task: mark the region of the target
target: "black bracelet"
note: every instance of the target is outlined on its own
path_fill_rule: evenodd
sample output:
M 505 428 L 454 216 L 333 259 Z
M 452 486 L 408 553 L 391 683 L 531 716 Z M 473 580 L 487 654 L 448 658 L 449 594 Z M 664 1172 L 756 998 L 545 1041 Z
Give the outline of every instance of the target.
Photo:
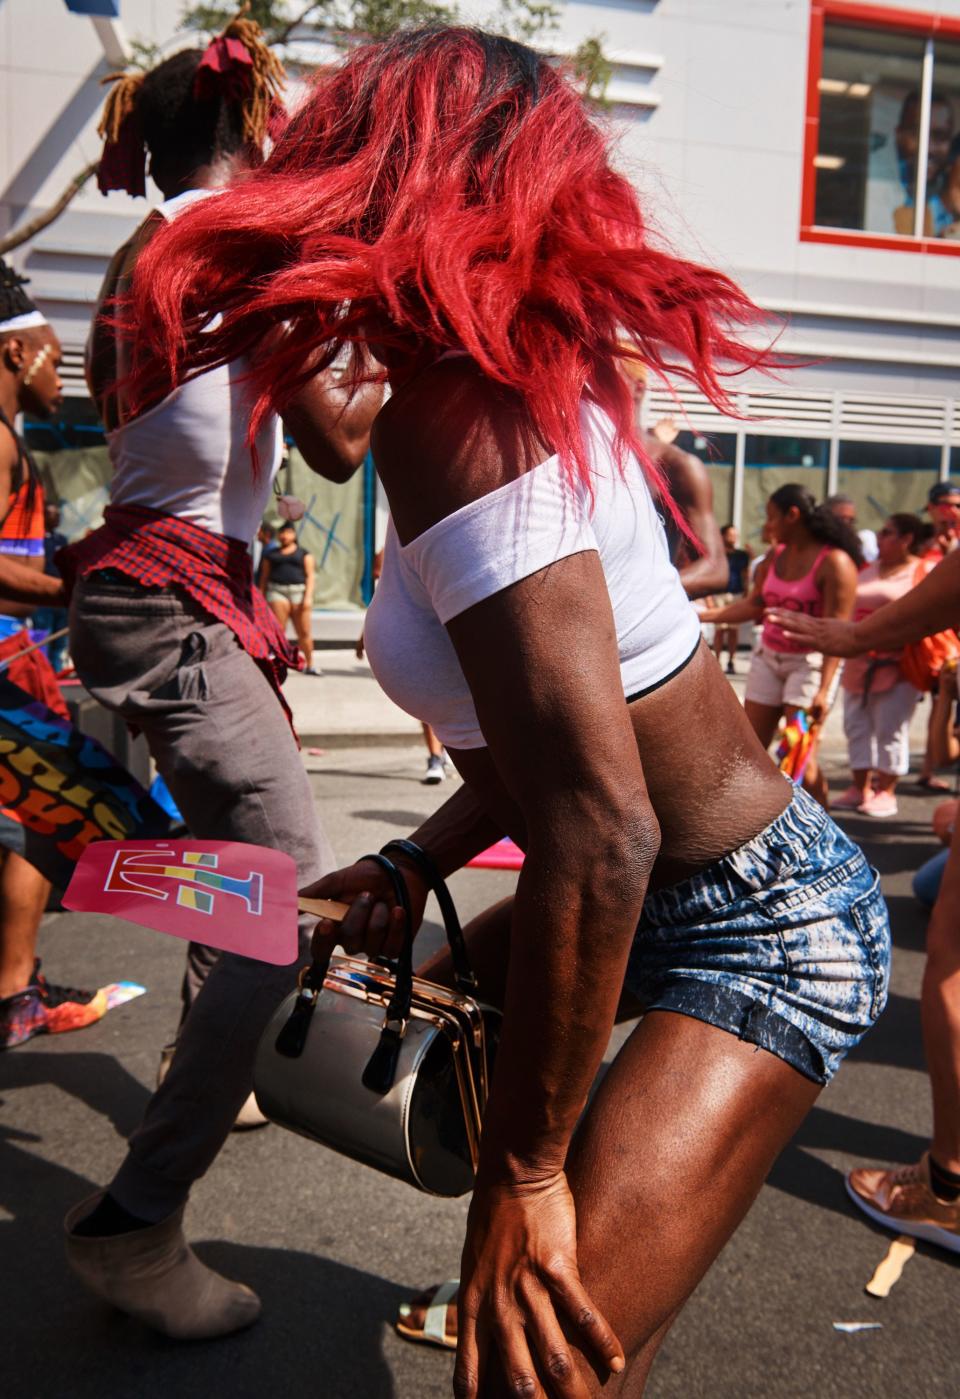
M 413 841 L 403 838 L 397 838 L 386 843 L 381 849 L 380 853 L 386 855 L 392 851 L 405 855 L 412 861 L 430 889 L 435 891 L 444 881 L 437 866 L 430 855 Z

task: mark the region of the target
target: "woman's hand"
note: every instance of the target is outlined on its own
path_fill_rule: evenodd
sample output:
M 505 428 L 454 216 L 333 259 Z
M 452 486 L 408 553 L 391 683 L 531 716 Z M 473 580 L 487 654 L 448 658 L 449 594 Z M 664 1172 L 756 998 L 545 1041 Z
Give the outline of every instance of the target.
M 471 1205 L 460 1274 L 458 1344 L 453 1393 L 460 1399 L 475 1399 L 484 1392 L 492 1354 L 497 1351 L 509 1392 L 530 1397 L 547 1395 L 554 1399 L 587 1399 L 588 1389 L 578 1370 L 577 1358 L 562 1328 L 565 1324 L 577 1348 L 595 1360 L 599 1369 L 620 1373 L 625 1364 L 622 1348 L 606 1320 L 600 1315 L 581 1283 L 577 1266 L 575 1205 L 563 1172 L 533 1183 L 477 1184 Z
M 405 935 L 404 911 L 396 904 L 392 882 L 384 869 L 372 861 L 361 860 L 350 866 L 331 873 L 299 892 L 304 896 L 339 900 L 352 905 L 341 923 L 321 918 L 314 929 L 311 951 L 315 961 L 329 956 L 335 945 L 341 944 L 347 952 L 393 958 L 399 955 Z M 418 930 L 422 921 L 428 890 L 419 872 L 411 865 L 396 858 L 395 862 L 408 889 L 414 932 Z
M 807 712 L 814 723 L 821 725 L 825 722 L 831 707 L 831 697 L 829 689 L 820 688 L 807 708 Z
M 774 608 L 765 612 L 765 618 L 781 628 L 788 639 L 828 656 L 839 657 L 853 656 L 868 648 L 861 645 L 856 626 L 852 621 L 812 617 L 798 612 L 781 610 Z

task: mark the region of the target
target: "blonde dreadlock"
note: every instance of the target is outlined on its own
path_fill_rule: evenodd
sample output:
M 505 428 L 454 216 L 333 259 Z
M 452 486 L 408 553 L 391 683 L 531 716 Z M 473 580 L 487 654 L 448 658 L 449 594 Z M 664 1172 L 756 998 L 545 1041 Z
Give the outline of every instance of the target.
M 238 40 L 246 49 L 252 60 L 252 82 L 249 94 L 243 103 L 243 136 L 261 149 L 267 135 L 269 122 L 285 84 L 285 71 L 280 61 L 267 44 L 263 31 L 258 22 L 248 16 L 249 0 L 245 0 L 236 17 L 225 27 L 219 38 Z
M 115 143 L 119 140 L 121 124 L 135 111 L 136 99 L 144 79 L 144 73 L 116 72 L 101 79 L 101 85 L 113 84 L 105 102 L 97 132 L 108 143 Z

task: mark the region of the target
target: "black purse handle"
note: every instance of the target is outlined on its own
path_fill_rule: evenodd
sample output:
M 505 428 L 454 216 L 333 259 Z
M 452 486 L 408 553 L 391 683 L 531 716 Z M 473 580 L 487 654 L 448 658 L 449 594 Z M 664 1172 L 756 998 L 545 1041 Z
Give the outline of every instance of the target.
M 473 996 L 477 988 L 477 982 L 471 966 L 461 924 L 451 895 L 444 879 L 431 856 L 412 840 L 399 838 L 390 841 L 381 848 L 381 856 L 393 850 L 406 856 L 417 866 L 427 885 L 436 897 L 443 921 L 451 957 L 456 988 L 465 995 Z
M 413 929 L 409 895 L 402 874 L 394 863 L 382 853 L 361 857 L 378 865 L 389 877 L 397 904 L 405 913 L 404 943 L 396 963 L 394 991 L 387 1006 L 379 1040 L 362 1076 L 363 1086 L 381 1095 L 389 1091 L 394 1082 L 400 1049 L 410 1015 L 413 987 Z M 301 975 L 299 994 L 289 1017 L 277 1036 L 275 1050 L 284 1057 L 297 1058 L 302 1054 L 313 1013 L 330 964 L 331 952 L 322 958 L 313 960 Z

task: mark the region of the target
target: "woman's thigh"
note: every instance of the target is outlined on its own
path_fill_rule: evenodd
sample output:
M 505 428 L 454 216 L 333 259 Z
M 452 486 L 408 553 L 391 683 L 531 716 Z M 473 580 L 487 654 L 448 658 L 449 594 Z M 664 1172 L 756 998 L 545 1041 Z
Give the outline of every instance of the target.
M 769 747 L 775 735 L 782 712 L 781 706 L 771 706 L 749 699 L 745 700 L 745 711 L 748 719 L 758 738 L 765 748 Z
M 580 1362 L 594 1393 L 634 1398 L 641 1394 L 653 1357 L 673 1318 L 749 1209 L 773 1163 L 817 1097 L 820 1087 L 774 1056 L 704 1022 L 671 1012 L 653 1011 L 640 1023 L 605 1076 L 575 1137 L 568 1162 L 568 1174 L 577 1204 L 579 1265 L 587 1290 L 618 1334 L 629 1361 L 624 1377 L 600 1385 L 586 1361 Z
M 273 595 L 268 600 L 268 604 L 276 617 L 282 628 L 286 629 L 286 625 L 291 616 L 292 609 L 290 603 L 287 599 L 277 595 Z
M 311 637 L 312 625 L 312 610 L 302 603 L 291 608 L 291 614 L 295 633 L 298 639 L 302 643 Z
M 230 629 L 172 595 L 154 596 L 139 590 L 89 585 L 75 593 L 71 623 L 78 672 L 94 698 L 143 731 L 155 761 L 194 836 L 239 840 L 288 851 L 297 861 L 301 883 L 318 876 L 332 864 L 332 854 L 318 823 L 309 783 L 287 717 L 261 668 L 240 646 Z

